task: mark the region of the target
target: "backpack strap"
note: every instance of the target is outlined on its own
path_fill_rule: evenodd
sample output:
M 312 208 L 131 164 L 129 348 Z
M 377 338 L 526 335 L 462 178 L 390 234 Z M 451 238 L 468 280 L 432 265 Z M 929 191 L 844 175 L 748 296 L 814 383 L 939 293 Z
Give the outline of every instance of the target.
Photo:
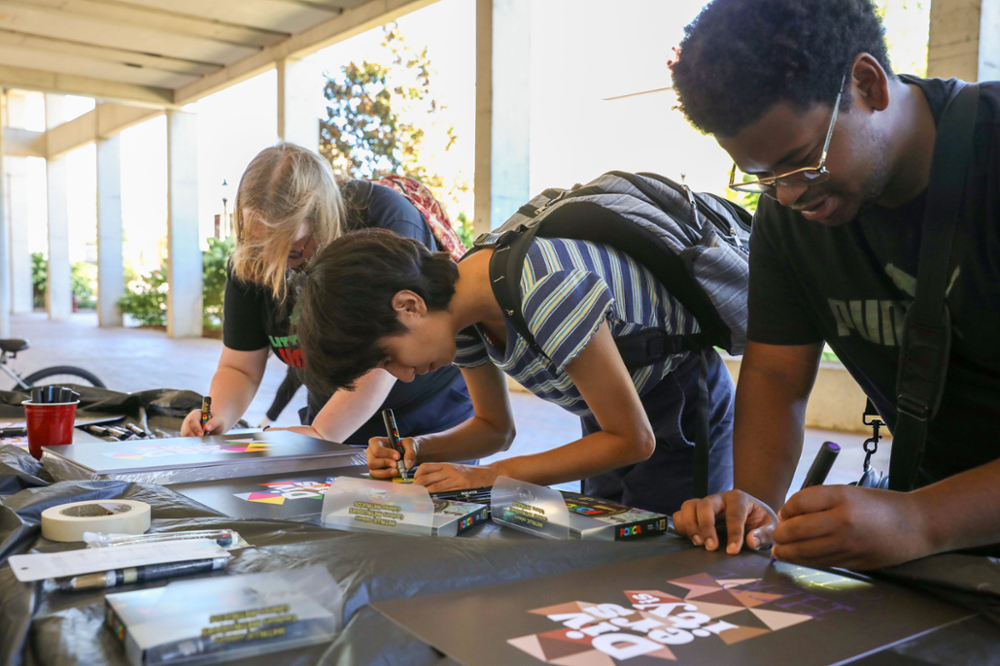
M 951 272 L 952 247 L 973 154 L 972 139 L 978 110 L 979 86 L 967 83 L 961 87 L 948 103 L 938 127 L 928 190 L 928 199 L 923 222 L 916 295 L 905 317 L 897 381 L 897 418 L 890 464 L 889 488 L 893 490 L 910 491 L 916 483 L 925 448 L 929 421 L 936 415 L 943 394 L 951 347 L 951 320 L 945 300 Z
M 708 496 L 710 445 L 710 395 L 707 382 L 708 374 L 708 354 L 712 353 L 711 338 L 707 333 L 688 335 L 667 335 L 662 329 L 648 329 L 616 339 L 616 345 L 629 371 L 661 361 L 666 355 L 689 351 L 700 354 L 700 364 L 698 374 L 698 410 L 693 467 L 693 497 Z M 550 360 L 531 332 L 524 317 L 520 289 L 520 280 L 527 251 L 536 236 L 538 225 L 521 225 L 505 232 L 484 235 L 477 239 L 475 249 L 491 246 L 495 249 L 488 266 L 493 293 L 509 322 L 530 347 L 544 358 Z
M 489 266 L 490 281 L 494 295 L 508 320 L 529 346 L 547 360 L 550 360 L 535 339 L 524 319 L 520 289 L 520 279 L 526 254 L 537 232 L 538 225 L 527 226 L 521 225 L 498 235 L 490 234 L 496 238 L 479 238 L 476 243 L 477 247 L 493 245 L 494 250 Z

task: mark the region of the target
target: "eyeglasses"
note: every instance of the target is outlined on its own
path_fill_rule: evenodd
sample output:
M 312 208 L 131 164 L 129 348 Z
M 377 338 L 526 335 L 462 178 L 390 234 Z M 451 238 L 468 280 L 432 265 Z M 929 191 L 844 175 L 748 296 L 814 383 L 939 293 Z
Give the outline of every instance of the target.
M 288 256 L 288 261 L 297 261 L 302 259 L 304 253 L 309 246 L 313 239 L 313 235 L 311 233 L 306 239 L 301 249 L 297 250 L 290 250 Z
M 826 181 L 830 175 L 825 166 L 828 151 L 834 127 L 836 122 L 844 84 L 846 80 L 846 75 L 841 84 L 841 90 L 838 94 L 833 109 L 833 113 L 822 150 L 820 162 L 816 167 L 808 167 L 794 170 L 776 177 L 768 178 L 761 178 L 746 182 L 736 183 L 735 179 L 737 166 L 734 162 L 730 175 L 729 188 L 735 191 L 757 193 L 762 193 L 770 195 L 775 193 L 778 185 L 789 186 L 812 186 Z

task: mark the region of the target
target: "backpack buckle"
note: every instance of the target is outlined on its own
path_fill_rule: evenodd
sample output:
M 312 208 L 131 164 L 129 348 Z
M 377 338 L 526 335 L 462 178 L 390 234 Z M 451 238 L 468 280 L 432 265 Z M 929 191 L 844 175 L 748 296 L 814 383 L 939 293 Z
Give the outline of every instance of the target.
M 510 229 L 504 232 L 497 237 L 494 244 L 498 247 L 508 247 L 528 228 L 523 224 L 519 224 L 516 228 Z

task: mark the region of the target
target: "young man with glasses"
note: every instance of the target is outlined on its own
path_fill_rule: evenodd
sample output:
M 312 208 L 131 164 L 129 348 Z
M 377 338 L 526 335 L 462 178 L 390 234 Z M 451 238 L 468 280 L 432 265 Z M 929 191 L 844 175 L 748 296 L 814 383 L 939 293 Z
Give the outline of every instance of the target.
M 981 84 L 972 163 L 953 165 L 970 173 L 951 256 L 955 266 L 946 295 L 954 335 L 941 408 L 931 424 L 916 489 L 910 493 L 846 486 L 812 487 L 785 498 L 802 449 L 805 405 L 814 382 L 824 343 L 828 342 L 892 428 L 896 423 L 896 382 L 903 317 L 915 294 L 922 225 L 938 123 L 957 82 L 892 74 L 880 22 L 869 0 L 714 0 L 689 27 L 671 68 L 682 109 L 695 127 L 712 134 L 736 162 L 729 183 L 735 190 L 761 192 L 751 243 L 748 344 L 738 385 L 734 442 L 734 491 L 687 502 L 675 516 L 675 528 L 712 551 L 721 546 L 714 521 L 726 517 L 728 553 L 774 544 L 775 558 L 803 564 L 863 569 L 881 567 L 945 551 L 988 545 L 1000 540 L 1000 344 L 1000 83 Z M 737 169 L 751 180 L 738 183 Z

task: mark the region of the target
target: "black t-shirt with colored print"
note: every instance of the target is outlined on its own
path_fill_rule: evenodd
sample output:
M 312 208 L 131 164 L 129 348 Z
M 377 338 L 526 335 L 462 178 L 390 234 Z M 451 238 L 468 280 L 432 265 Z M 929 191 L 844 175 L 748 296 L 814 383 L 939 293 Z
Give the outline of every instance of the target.
M 780 345 L 828 343 L 892 428 L 896 420 L 895 398 L 900 335 L 905 311 L 914 298 L 923 218 L 927 193 L 896 209 L 872 207 L 843 227 L 829 228 L 763 196 L 754 221 L 750 257 L 749 338 L 757 342 Z M 953 321 L 952 354 L 940 411 L 931 423 L 923 464 L 924 484 L 1000 458 L 1000 82 L 982 83 L 974 146 L 971 185 L 955 238 L 947 302 Z M 905 83 L 918 86 L 928 100 L 938 123 L 955 82 L 902 76 Z M 856 406 L 860 423 L 863 405 Z
M 254 351 L 268 347 L 288 366 L 302 368 L 302 355 L 295 335 L 289 335 L 294 303 L 291 297 L 283 304 L 275 303 L 269 290 L 258 285 L 244 282 L 228 275 L 224 303 L 223 341 L 227 347 L 240 351 Z M 359 180 L 352 180 L 341 187 L 348 213 L 347 225 L 349 229 L 374 228 L 388 229 L 400 235 L 418 240 L 434 251 L 441 249 L 419 211 L 403 196 L 393 189 Z M 446 366 L 433 372 L 418 376 L 410 383 L 397 382 L 382 407 L 404 410 L 419 403 L 450 383 L 461 373 L 455 366 Z M 310 392 L 310 401 L 317 410 L 326 399 Z

